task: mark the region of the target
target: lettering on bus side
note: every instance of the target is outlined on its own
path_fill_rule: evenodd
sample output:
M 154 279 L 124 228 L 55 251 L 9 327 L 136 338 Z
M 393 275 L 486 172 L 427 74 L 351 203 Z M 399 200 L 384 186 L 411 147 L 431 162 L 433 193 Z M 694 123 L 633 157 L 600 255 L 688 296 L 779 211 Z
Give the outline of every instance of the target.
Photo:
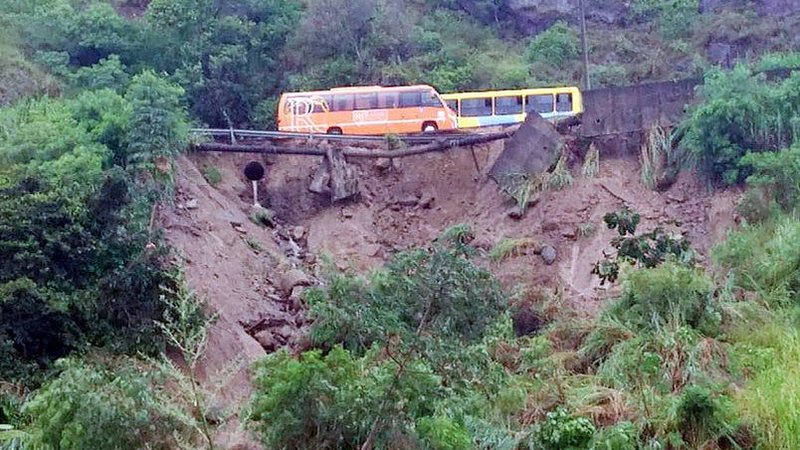
M 291 119 L 291 126 L 294 131 L 307 130 L 311 132 L 325 132 L 326 130 L 321 126 L 315 123 L 312 114 L 315 112 L 328 112 L 329 108 L 324 99 L 320 96 L 311 96 L 309 97 L 292 97 L 287 99 L 287 106 Z
M 388 110 L 357 110 L 352 113 L 353 122 L 357 123 L 372 122 L 384 122 L 388 121 Z

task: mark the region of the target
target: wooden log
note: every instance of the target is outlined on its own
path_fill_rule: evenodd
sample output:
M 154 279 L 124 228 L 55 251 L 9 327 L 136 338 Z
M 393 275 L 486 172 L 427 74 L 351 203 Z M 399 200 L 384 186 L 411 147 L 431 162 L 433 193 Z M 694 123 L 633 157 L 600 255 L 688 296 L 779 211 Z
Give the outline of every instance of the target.
M 444 140 L 428 144 L 408 147 L 402 149 L 390 150 L 368 149 L 349 147 L 341 148 L 342 155 L 346 157 L 373 158 L 394 158 L 410 156 L 426 153 L 446 150 L 466 146 L 486 143 L 511 137 L 515 131 L 504 131 L 492 133 L 471 135 L 461 138 Z M 271 144 L 247 145 L 241 144 L 201 143 L 194 146 L 194 150 L 203 151 L 245 153 L 278 154 L 315 156 L 327 156 L 327 149 L 314 147 L 294 147 L 278 146 Z

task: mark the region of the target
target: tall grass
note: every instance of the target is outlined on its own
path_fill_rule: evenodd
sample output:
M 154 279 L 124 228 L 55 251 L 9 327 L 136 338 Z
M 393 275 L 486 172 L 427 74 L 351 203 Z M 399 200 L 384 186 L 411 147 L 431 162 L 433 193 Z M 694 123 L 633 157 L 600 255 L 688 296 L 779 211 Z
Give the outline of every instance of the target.
M 753 426 L 761 444 L 760 449 L 769 450 L 800 449 L 800 333 L 795 329 L 779 324 L 762 328 L 751 335 L 749 340 L 763 343 L 769 346 L 760 348 L 770 350 L 765 360 L 769 362 L 768 367 L 759 371 L 746 383 L 745 388 L 734 399 L 735 408 L 740 411 L 742 418 Z

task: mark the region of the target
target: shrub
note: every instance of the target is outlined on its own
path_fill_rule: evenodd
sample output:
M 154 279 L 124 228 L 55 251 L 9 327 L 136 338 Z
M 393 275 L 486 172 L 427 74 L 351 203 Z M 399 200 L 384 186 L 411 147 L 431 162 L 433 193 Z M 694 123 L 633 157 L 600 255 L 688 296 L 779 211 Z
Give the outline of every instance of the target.
M 714 297 L 715 284 L 702 270 L 687 267 L 669 260 L 659 267 L 640 270 L 631 270 L 624 275 L 622 282 L 622 296 L 612 307 L 615 312 L 631 324 L 641 329 L 657 329 L 668 325 L 675 326 L 686 325 L 712 335 L 717 332 L 722 318 Z
M 571 415 L 565 410 L 560 408 L 555 411 L 547 413 L 544 422 L 538 425 L 533 434 L 532 441 L 535 447 L 545 450 L 578 450 L 587 448 L 595 432 L 594 424 L 588 419 Z
M 220 171 L 215 166 L 211 165 L 204 165 L 202 172 L 203 176 L 210 185 L 215 186 L 222 181 L 222 175 Z
M 800 222 L 788 217 L 780 217 L 775 222 L 759 226 L 748 226 L 730 233 L 726 241 L 713 249 L 712 254 L 715 262 L 731 272 L 736 286 L 759 293 L 766 301 L 774 299 L 780 302 L 788 301 L 793 293 L 800 292 Z
M 635 235 L 636 229 L 640 221 L 640 215 L 626 207 L 613 213 L 609 213 L 604 216 L 604 221 L 610 229 L 617 229 L 619 236 L 613 239 L 611 244 L 617 251 L 617 256 L 608 256 L 595 264 L 592 273 L 599 276 L 603 285 L 607 281 L 614 282 L 618 278 L 621 264 L 628 263 L 639 267 L 654 268 L 670 258 L 685 265 L 690 265 L 694 262 L 695 254 L 690 248 L 689 242 L 683 234 L 667 233 L 662 228 L 658 227 L 647 233 Z
M 312 290 L 307 294 L 313 323 L 311 332 L 317 345 L 331 346 L 340 342 L 355 352 L 363 352 L 372 342 L 386 342 L 393 334 L 411 342 L 419 339 L 476 341 L 501 311 L 503 299 L 497 283 L 490 273 L 472 263 L 460 236 L 455 234 L 452 241 L 443 239 L 437 241 L 428 249 L 415 249 L 397 254 L 384 271 L 376 272 L 368 282 L 347 276 L 334 277 L 326 290 Z
M 376 425 L 381 424 L 376 442 L 390 443 L 392 439 L 410 435 L 414 418 L 431 414 L 432 400 L 437 397 L 438 380 L 425 365 L 409 360 L 404 361 L 404 371 L 392 361 L 377 362 L 370 356 L 359 359 L 337 346 L 324 356 L 318 351 L 305 352 L 296 359 L 284 351 L 273 354 L 258 363 L 254 380 L 256 388 L 250 420 L 266 445 L 272 448 L 305 448 L 336 449 L 359 448 Z
M 456 422 L 449 418 L 441 416 L 435 416 L 431 417 L 423 417 L 417 424 L 417 431 L 423 443 L 429 448 L 433 450 L 468 450 L 473 449 L 470 435 L 464 426 Z
M 75 361 L 64 361 L 62 365 L 63 370 L 57 378 L 43 386 L 25 406 L 25 412 L 31 417 L 30 432 L 31 448 L 88 448 L 100 450 L 106 449 L 137 448 L 169 449 L 177 445 L 175 438 L 185 431 L 177 417 L 168 412 L 165 401 L 151 386 L 149 380 L 130 365 L 124 364 L 119 367 L 110 367 L 83 365 Z
M 536 64 L 541 64 L 551 66 L 562 67 L 571 60 L 576 58 L 579 54 L 579 40 L 576 32 L 568 25 L 565 22 L 559 21 L 543 32 L 532 38 L 528 46 L 526 53 L 529 62 Z
M 741 158 L 750 152 L 770 152 L 789 147 L 798 135 L 799 125 L 796 118 L 800 107 L 799 89 L 800 75 L 796 74 L 779 83 L 767 83 L 763 75 L 753 76 L 748 68 L 740 65 L 730 72 L 713 71 L 707 74 L 700 92 L 704 100 L 693 111 L 685 123 L 686 131 L 685 142 L 698 167 L 707 174 L 712 183 L 732 184 L 744 181 L 753 171 L 748 164 L 741 164 Z

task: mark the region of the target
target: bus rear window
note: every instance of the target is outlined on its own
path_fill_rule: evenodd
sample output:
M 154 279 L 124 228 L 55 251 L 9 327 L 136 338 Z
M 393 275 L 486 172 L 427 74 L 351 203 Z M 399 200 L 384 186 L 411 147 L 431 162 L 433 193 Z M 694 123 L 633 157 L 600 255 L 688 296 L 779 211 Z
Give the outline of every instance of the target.
M 534 111 L 541 114 L 548 113 L 552 113 L 554 110 L 554 100 L 553 95 L 549 94 L 542 95 L 534 95 L 526 97 L 526 112 Z
M 354 98 L 353 94 L 338 94 L 333 96 L 333 111 L 348 111 L 353 110 L 354 104 Z
M 421 96 L 419 91 L 413 91 L 411 92 L 400 92 L 399 97 L 399 107 L 413 107 L 421 105 Z
M 502 115 L 519 114 L 523 113 L 522 96 L 508 96 L 504 97 L 495 97 L 495 115 Z
M 478 98 L 476 99 L 461 99 L 461 116 L 467 117 L 488 116 L 492 115 L 492 98 Z
M 560 93 L 562 94 L 557 94 L 556 109 L 557 112 L 568 112 L 572 111 L 572 94 L 568 93 Z

